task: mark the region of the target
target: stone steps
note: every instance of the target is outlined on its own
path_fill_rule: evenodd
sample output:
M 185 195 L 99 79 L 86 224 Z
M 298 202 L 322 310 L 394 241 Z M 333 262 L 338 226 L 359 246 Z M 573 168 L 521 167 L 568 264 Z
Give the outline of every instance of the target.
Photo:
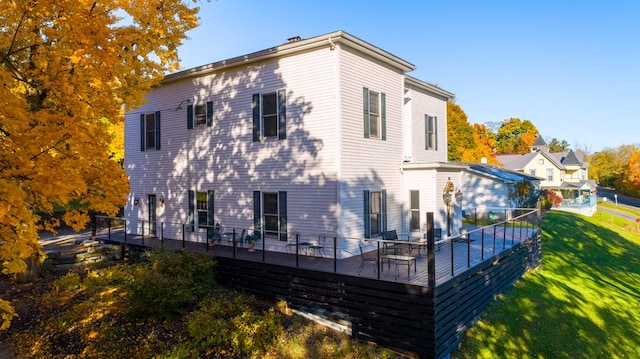
M 49 243 L 44 245 L 44 249 L 47 256 L 44 263 L 45 266 L 49 265 L 57 269 L 68 269 L 77 266 L 93 263 L 113 261 L 118 261 L 122 259 L 122 251 L 120 246 L 105 244 L 99 241 L 88 238 L 71 238 L 66 240 L 61 240 Z

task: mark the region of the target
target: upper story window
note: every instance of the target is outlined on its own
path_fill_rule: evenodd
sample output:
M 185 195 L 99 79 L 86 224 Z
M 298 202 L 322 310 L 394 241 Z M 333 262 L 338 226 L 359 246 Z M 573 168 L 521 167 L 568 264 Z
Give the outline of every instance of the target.
M 253 121 L 253 141 L 259 141 L 265 139 L 286 139 L 286 93 L 284 89 L 273 93 L 259 94 L 254 94 L 252 103 Z
M 142 114 L 140 118 L 140 133 L 141 151 L 152 150 L 160 150 L 160 111 L 156 111 L 158 112 Z
M 364 125 L 364 138 L 376 138 L 386 140 L 386 97 L 385 93 L 372 91 L 365 87 L 363 90 L 363 103 Z
M 209 127 L 213 125 L 213 103 L 214 102 L 210 101 L 205 104 L 187 105 L 187 128 L 190 129 L 194 128 L 194 126 L 205 126 L 205 125 Z
M 553 168 L 549 168 L 546 170 L 547 174 L 547 180 L 549 181 L 553 181 L 554 179 L 554 172 Z
M 545 159 L 541 158 L 539 159 L 538 160 L 538 164 L 540 165 L 544 165 L 544 160 Z
M 430 116 L 425 114 L 425 150 L 437 150 L 437 117 Z
M 530 175 L 532 176 L 536 176 L 536 169 L 530 169 Z

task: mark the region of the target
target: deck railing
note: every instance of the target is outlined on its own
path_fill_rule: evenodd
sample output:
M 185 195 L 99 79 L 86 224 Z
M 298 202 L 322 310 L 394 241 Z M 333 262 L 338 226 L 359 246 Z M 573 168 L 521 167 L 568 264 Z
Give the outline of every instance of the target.
M 425 234 L 418 238 L 399 234 L 399 238 L 413 239 L 409 241 L 339 237 L 334 234 L 302 233 L 298 232 L 286 233 L 286 241 L 281 240 L 282 233 L 271 233 L 265 230 L 255 231 L 251 228 L 218 228 L 214 225 L 203 225 L 193 229 L 188 223 L 163 222 L 153 223 L 137 220 L 134 228 L 126 218 L 118 217 L 94 216 L 94 235 L 108 240 L 151 247 L 183 248 L 189 250 L 210 252 L 215 249 L 216 254 L 264 262 L 273 261 L 284 253 L 291 255 L 294 260 L 283 263 L 298 268 L 311 268 L 335 273 L 353 271 L 361 261 L 360 246 L 364 248 L 367 256 L 377 258 L 376 279 L 391 280 L 389 276 L 384 276 L 382 266 L 385 244 L 410 243 L 413 247 L 427 247 L 424 256 L 418 248 L 419 257 L 415 262 L 417 277 L 425 280 L 429 286 L 448 280 L 442 273 L 447 272 L 450 278 L 478 263 L 530 237 L 539 230 L 539 214 L 537 209 L 502 209 L 499 216 L 488 216 L 488 212 L 474 211 L 474 216 L 463 221 L 463 225 L 458 234 L 437 240 Z M 247 235 L 255 240 L 255 250 L 260 253 L 248 256 Z M 439 267 L 447 270 L 436 270 L 436 260 Z M 164 236 L 167 232 L 172 233 L 171 238 Z M 240 239 L 241 232 L 246 235 Z

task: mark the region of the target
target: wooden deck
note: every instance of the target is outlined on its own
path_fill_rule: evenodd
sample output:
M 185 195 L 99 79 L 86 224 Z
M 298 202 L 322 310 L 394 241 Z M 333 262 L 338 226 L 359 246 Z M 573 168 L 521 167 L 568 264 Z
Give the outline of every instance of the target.
M 96 232 L 96 239 L 108 242 L 155 248 L 161 247 L 175 249 L 183 248 L 193 252 L 207 252 L 215 256 L 239 259 L 317 271 L 364 277 L 381 280 L 408 283 L 421 286 L 428 286 L 426 249 L 413 245 L 411 252 L 402 254 L 415 257 L 408 269 L 406 262 L 400 261 L 396 262 L 384 260 L 384 253 L 382 249 L 369 251 L 364 255 L 378 259 L 378 266 L 374 263 L 367 263 L 359 274 L 361 257 L 352 253 L 345 255 L 344 251 L 334 251 L 332 245 L 328 245 L 324 253 L 312 255 L 303 250 L 296 254 L 287 252 L 277 240 L 258 241 L 255 251 L 250 251 L 244 246 L 234 246 L 232 242 L 223 241 L 219 244 L 208 246 L 204 243 L 165 239 L 161 240 L 156 237 L 148 236 L 144 237 L 127 234 L 126 239 L 123 230 L 113 229 L 109 231 Z M 443 284 L 471 267 L 491 258 L 534 234 L 537 228 L 515 229 L 501 227 L 486 233 L 478 232 L 471 233 L 468 239 L 456 238 L 435 243 L 435 260 L 436 286 Z
M 513 222 L 477 229 L 468 228 L 468 238 L 455 238 L 430 244 L 433 253 L 426 253 L 423 247 L 413 246 L 412 252 L 400 254 L 409 258 L 411 265 L 410 269 L 401 261 L 396 273 L 395 263 L 382 263 L 383 249 L 371 250 L 365 254 L 378 259 L 366 264 L 360 274 L 361 258 L 359 253 L 349 253 L 336 247 L 337 242 L 352 249 L 362 243 L 366 248 L 384 248 L 385 241 L 369 239 L 352 243 L 334 239 L 325 244 L 324 251 L 307 253 L 308 246 L 293 246 L 288 242 L 267 239 L 258 241 L 255 252 L 223 240 L 211 247 L 205 243 L 163 239 L 125 234 L 124 224 L 120 229 L 113 227 L 95 233 L 97 239 L 114 244 L 128 244 L 122 248 L 141 250 L 150 247 L 161 247 L 207 253 L 216 256 L 218 261 L 217 280 L 238 289 L 276 300 L 283 300 L 294 309 L 341 323 L 347 328 L 351 336 L 392 349 L 412 358 L 444 358 L 459 345 L 463 334 L 480 316 L 484 308 L 499 294 L 527 271 L 540 266 L 542 255 L 539 221 L 536 226 Z M 426 272 L 428 267 L 435 268 L 433 273 Z

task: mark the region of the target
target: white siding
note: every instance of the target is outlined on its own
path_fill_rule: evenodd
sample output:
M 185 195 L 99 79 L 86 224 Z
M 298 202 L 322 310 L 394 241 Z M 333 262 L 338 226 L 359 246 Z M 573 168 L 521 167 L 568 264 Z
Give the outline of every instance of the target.
M 399 168 L 402 161 L 403 76 L 398 70 L 390 68 L 349 48 L 340 47 L 340 69 L 341 85 L 340 89 L 341 105 L 341 131 L 340 206 L 340 213 L 342 220 L 340 230 L 341 236 L 362 238 L 364 234 L 364 190 L 378 191 L 382 189 L 387 189 L 387 229 L 400 229 L 403 208 L 401 188 L 401 180 Z M 363 87 L 386 95 L 386 140 L 371 138 L 364 138 L 363 115 Z
M 410 141 L 412 162 L 416 163 L 447 162 L 447 136 L 446 99 L 435 95 L 420 88 L 416 87 L 412 87 L 410 92 L 411 94 L 411 137 Z M 433 116 L 437 118 L 437 126 L 436 130 L 437 142 L 437 150 L 425 150 L 425 115 Z
M 166 200 L 166 207 L 158 207 L 158 222 L 186 223 L 188 218 L 187 191 L 191 189 L 200 191 L 215 190 L 215 221 L 227 227 L 250 228 L 253 224 L 253 191 L 288 191 L 288 230 L 335 233 L 337 226 L 335 213 L 336 193 L 336 173 L 335 98 L 334 53 L 327 48 L 317 50 L 265 63 L 235 69 L 172 83 L 156 88 L 148 97 L 148 103 L 128 114 L 126 124 L 125 165 L 131 180 L 131 199 L 126 209 L 127 218 L 144 220 L 148 218 L 145 201 L 139 206 L 132 206 L 133 198 L 146 199 L 146 195 L 155 193 Z M 273 92 L 279 89 L 287 89 L 287 139 L 252 142 L 252 94 Z M 159 111 L 161 111 L 161 151 L 140 151 L 139 113 Z M 177 111 L 176 106 L 184 99 L 189 99 L 192 104 L 204 104 L 208 101 L 214 101 L 214 123 L 212 127 L 199 127 L 187 130 L 186 103 Z

